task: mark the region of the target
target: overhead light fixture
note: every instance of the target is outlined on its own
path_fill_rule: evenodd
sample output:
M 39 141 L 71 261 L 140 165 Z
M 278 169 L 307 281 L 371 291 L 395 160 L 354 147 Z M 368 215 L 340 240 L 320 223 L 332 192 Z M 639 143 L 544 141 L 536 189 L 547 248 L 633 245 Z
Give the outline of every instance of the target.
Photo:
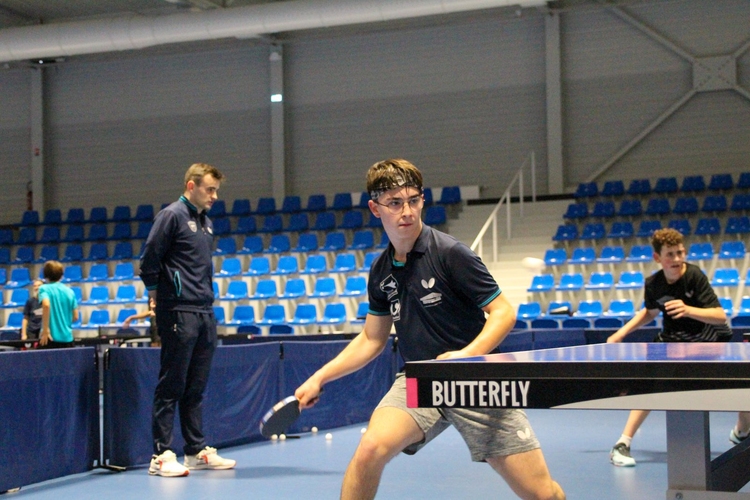
M 271 97 L 271 102 L 282 102 L 283 98 L 282 94 L 272 94 Z

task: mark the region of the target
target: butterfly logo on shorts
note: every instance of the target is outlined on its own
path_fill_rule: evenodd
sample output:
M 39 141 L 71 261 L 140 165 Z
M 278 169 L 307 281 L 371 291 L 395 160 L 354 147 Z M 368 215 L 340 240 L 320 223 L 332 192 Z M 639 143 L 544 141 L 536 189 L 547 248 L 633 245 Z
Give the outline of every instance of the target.
M 524 430 L 518 430 L 517 433 L 518 437 L 522 440 L 526 440 L 530 438 L 531 436 L 531 432 L 529 428 L 525 428 Z

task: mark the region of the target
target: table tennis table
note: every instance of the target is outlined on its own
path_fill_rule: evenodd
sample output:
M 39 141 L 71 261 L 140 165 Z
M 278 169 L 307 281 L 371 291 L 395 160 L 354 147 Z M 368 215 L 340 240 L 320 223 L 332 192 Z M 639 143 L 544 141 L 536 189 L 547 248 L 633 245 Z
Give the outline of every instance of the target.
M 668 486 L 666 498 L 672 500 L 713 500 L 750 499 L 750 494 L 737 492 L 750 480 L 750 438 L 712 460 L 710 446 L 709 411 L 750 411 L 750 344 L 739 342 L 722 343 L 630 343 L 596 344 L 495 354 L 453 360 L 406 362 L 407 402 L 409 407 L 545 408 L 568 409 L 634 409 L 666 411 Z

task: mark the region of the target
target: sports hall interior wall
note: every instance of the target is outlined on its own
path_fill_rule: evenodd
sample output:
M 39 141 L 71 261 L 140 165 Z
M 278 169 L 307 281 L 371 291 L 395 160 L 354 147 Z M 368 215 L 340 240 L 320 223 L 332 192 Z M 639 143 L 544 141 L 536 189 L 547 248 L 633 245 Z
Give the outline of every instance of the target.
M 403 23 L 279 35 L 284 48 L 286 156 L 286 195 L 361 191 L 365 168 L 378 159 L 396 155 L 406 157 L 422 168 L 430 186 L 481 185 L 483 198 L 498 198 L 530 150 L 537 157 L 536 184 L 540 195 L 548 193 L 545 52 L 545 12 L 525 8 L 519 16 L 500 9 Z M 194 160 L 214 163 L 229 175 L 220 195 L 225 199 L 268 197 L 272 191 L 268 46 L 259 40 L 243 40 L 173 51 L 161 50 L 73 58 L 44 70 L 45 170 L 45 209 L 54 208 L 155 204 L 172 201 L 181 189 L 181 173 Z M 597 172 L 602 164 L 689 90 L 693 78 L 690 64 L 613 13 L 609 6 L 588 6 L 560 12 L 562 82 L 564 190 L 570 192 Z M 749 154 L 750 102 L 732 90 L 699 93 L 596 180 L 745 171 Z M 730 54 L 750 38 L 750 5 L 740 0 L 625 2 L 619 8 L 696 57 Z M 30 110 L 31 68 L 15 65 L 0 72 L 0 166 L 6 186 L 0 196 L 0 225 L 18 222 L 26 204 L 26 185 L 31 177 Z M 736 63 L 739 85 L 749 89 L 750 53 L 744 52 Z

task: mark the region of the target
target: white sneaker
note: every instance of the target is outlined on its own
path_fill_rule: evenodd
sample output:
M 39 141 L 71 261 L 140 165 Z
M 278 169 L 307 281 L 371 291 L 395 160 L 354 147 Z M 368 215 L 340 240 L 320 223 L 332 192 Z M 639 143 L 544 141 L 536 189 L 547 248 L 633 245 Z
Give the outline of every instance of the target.
M 189 470 L 177 461 L 176 456 L 171 450 L 166 450 L 160 455 L 153 455 L 151 460 L 149 469 L 148 471 L 150 475 L 158 475 L 166 477 L 179 477 L 189 475 Z
M 612 449 L 610 453 L 610 460 L 613 465 L 623 467 L 633 467 L 636 465 L 636 461 L 632 457 L 630 454 L 630 448 L 623 443 L 617 443 Z
M 746 439 L 747 439 L 748 436 L 741 436 L 737 434 L 736 429 L 737 428 L 733 428 L 730 432 L 729 439 L 732 443 L 737 444 L 739 444 Z
M 211 447 L 207 446 L 196 455 L 192 456 L 186 455 L 185 458 L 184 465 L 189 469 L 208 469 L 219 470 L 230 469 L 236 466 L 236 461 L 231 459 L 226 459 L 219 456 L 216 449 Z

